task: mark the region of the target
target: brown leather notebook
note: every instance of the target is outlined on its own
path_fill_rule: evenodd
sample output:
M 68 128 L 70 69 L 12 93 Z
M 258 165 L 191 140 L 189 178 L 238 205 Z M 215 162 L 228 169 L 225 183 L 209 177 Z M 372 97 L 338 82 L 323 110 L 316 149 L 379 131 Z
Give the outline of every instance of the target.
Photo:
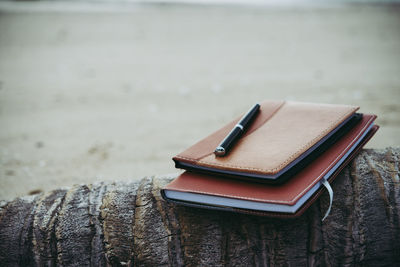
M 318 197 L 322 192 L 325 185 L 332 194 L 329 184 L 337 175 L 340 171 L 357 153 L 375 133 L 379 127 L 373 124 L 376 116 L 364 114 L 359 122 L 314 160 L 284 183 L 279 185 L 262 184 L 219 176 L 196 173 L 187 171 L 169 184 L 161 191 L 163 197 L 168 201 L 196 207 L 216 209 L 269 216 L 284 217 L 295 217 L 303 213 Z M 342 117 L 349 116 L 344 114 L 351 113 L 353 109 L 342 107 Z M 274 166 L 267 162 L 267 166 Z M 320 131 L 321 127 L 315 127 Z
M 221 157 L 215 156 L 214 150 L 235 125 L 240 118 L 236 119 L 174 157 L 176 167 L 197 172 L 202 172 L 215 175 L 224 175 L 234 178 L 257 180 L 258 182 L 277 183 L 284 182 L 316 158 L 338 140 L 361 120 L 362 115 L 355 113 L 359 108 L 355 106 L 291 102 L 285 101 L 267 101 L 260 104 L 259 113 L 245 133 L 233 147 L 227 156 Z

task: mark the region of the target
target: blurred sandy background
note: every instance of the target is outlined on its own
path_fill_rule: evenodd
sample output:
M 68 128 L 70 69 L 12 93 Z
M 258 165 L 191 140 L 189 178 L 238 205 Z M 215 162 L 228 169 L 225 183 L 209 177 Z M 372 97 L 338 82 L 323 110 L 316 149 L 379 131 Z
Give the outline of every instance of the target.
M 0 2 L 0 199 L 6 199 L 42 190 L 46 191 L 57 187 L 103 180 L 136 180 L 144 176 L 176 172 L 171 157 L 249 108 L 253 103 L 267 99 L 283 99 L 314 102 L 360 104 L 362 111 L 379 114 L 378 124 L 383 126 L 367 147 L 400 146 L 400 7 L 393 4 L 275 5 L 234 5 L 124 4 L 61 2 Z

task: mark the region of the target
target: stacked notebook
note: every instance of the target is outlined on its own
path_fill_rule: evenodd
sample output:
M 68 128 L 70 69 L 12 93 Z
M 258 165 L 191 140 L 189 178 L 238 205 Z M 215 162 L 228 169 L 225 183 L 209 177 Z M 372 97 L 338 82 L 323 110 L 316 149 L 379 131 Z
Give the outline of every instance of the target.
M 332 202 L 333 194 L 330 184 L 344 166 L 349 163 L 378 129 L 378 125 L 374 125 L 375 115 L 357 113 L 358 107 L 343 105 L 318 104 L 278 101 L 267 101 L 260 104 L 259 110 L 247 128 L 227 154 L 221 157 L 214 153 L 216 148 L 237 125 L 241 116 L 187 149 L 173 158 L 177 168 L 185 169 L 186 171 L 160 191 L 164 199 L 171 202 L 196 207 L 215 209 L 277 217 L 295 217 L 300 215 L 320 196 L 324 189 L 328 190 Z

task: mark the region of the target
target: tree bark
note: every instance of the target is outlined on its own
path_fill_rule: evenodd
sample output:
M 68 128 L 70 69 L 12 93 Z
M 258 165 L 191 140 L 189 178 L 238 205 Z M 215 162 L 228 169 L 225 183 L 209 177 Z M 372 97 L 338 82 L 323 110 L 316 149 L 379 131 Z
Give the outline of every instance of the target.
M 19 198 L 12 201 L 0 203 L 0 266 L 51 266 L 55 265 L 78 266 L 123 266 L 293 266 L 333 266 L 352 265 L 379 266 L 400 264 L 400 211 L 399 166 L 400 148 L 389 148 L 382 150 L 363 150 L 332 184 L 335 194 L 331 215 L 322 223 L 321 219 L 328 206 L 328 197 L 326 193 L 302 216 L 296 219 L 278 219 L 191 208 L 169 204 L 161 199 L 159 190 L 174 177 L 160 177 L 144 178 L 139 182 L 125 183 L 119 182 L 75 186 L 69 189 L 60 189 L 43 194 Z

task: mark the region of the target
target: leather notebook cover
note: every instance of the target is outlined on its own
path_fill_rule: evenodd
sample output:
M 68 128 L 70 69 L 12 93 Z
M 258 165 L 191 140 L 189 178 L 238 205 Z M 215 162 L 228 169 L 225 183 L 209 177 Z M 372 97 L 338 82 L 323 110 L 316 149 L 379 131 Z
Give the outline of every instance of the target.
M 329 176 L 329 182 L 331 182 L 345 165 L 356 155 L 363 146 L 374 134 L 377 130 L 378 126 L 372 124 L 376 117 L 375 115 L 364 115 L 361 121 L 354 127 L 334 145 L 332 146 L 319 157 L 285 183 L 281 185 L 273 185 L 254 183 L 238 180 L 196 173 L 190 172 L 185 172 L 165 187 L 162 191 L 162 195 L 166 200 L 191 206 L 216 209 L 228 210 L 238 212 L 269 216 L 282 217 L 296 217 L 303 213 L 318 197 L 322 193 L 323 187 L 321 187 L 312 195 L 308 197 L 306 201 L 297 211 L 293 213 L 262 211 L 224 206 L 216 206 L 187 201 L 181 201 L 177 199 L 168 199 L 164 191 L 169 191 L 188 192 L 208 196 L 217 196 L 232 199 L 246 200 L 254 202 L 275 204 L 294 205 L 330 172 L 334 166 L 340 163 L 339 167 Z M 354 148 L 343 163 L 341 160 L 352 147 Z
M 196 171 L 207 171 L 274 180 L 279 175 L 295 164 L 296 160 L 307 154 L 354 115 L 358 107 L 345 105 L 317 104 L 282 101 L 267 101 L 260 104 L 260 110 L 252 124 L 234 146 L 227 156 L 221 157 L 216 157 L 213 152 L 218 145 L 236 124 L 240 118 L 236 119 L 173 158 L 178 168 L 190 169 Z

